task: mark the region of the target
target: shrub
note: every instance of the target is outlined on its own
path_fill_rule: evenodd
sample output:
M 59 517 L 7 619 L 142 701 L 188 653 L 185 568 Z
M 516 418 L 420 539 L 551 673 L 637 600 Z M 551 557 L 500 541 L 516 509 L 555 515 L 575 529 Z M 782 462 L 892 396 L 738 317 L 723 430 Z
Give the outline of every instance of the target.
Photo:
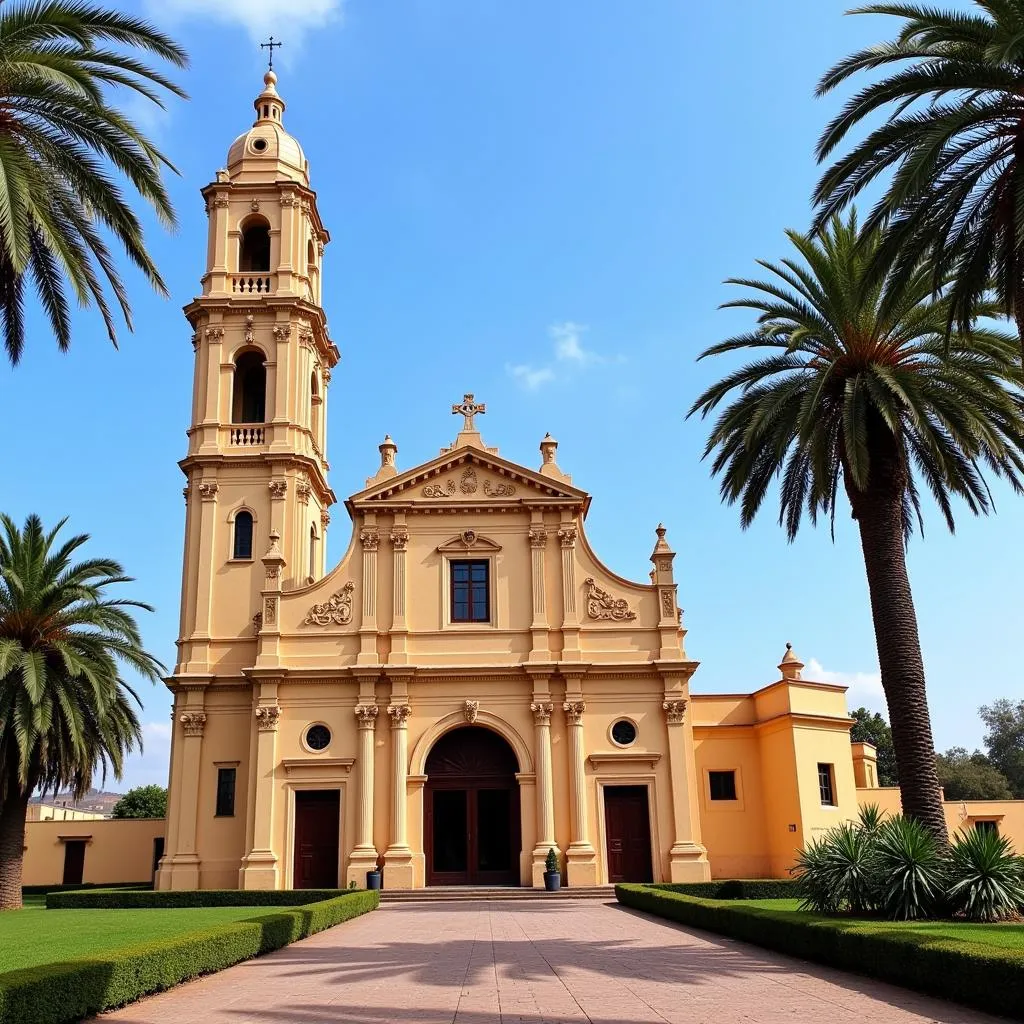
M 871 871 L 877 890 L 877 907 L 891 920 L 914 920 L 933 916 L 940 907 L 944 892 L 945 872 L 944 860 L 931 833 L 919 821 L 899 815 L 883 823 L 871 840 Z M 850 904 L 850 909 L 856 912 L 861 909 Z
M 332 889 L 324 890 L 210 890 L 146 891 L 115 889 L 94 889 L 90 890 L 47 892 L 46 909 L 132 909 L 155 908 L 190 908 L 224 906 L 277 906 L 290 907 L 328 900 L 345 894 L 347 890 Z
M 950 854 L 950 885 L 948 895 L 951 910 L 973 920 L 990 922 L 1014 916 L 1024 901 L 1024 876 L 1020 859 L 1016 857 L 1009 840 L 993 831 L 981 831 L 969 829 L 954 836 Z
M 651 886 L 655 889 L 709 899 L 727 900 L 778 899 L 793 898 L 796 894 L 796 882 L 786 879 L 760 879 L 744 880 L 730 879 L 688 883 L 657 883 Z
M 885 814 L 880 808 L 878 804 L 873 803 L 860 806 L 858 813 L 858 823 L 861 828 L 872 834 L 876 833 L 885 820 Z
M 852 822 L 845 822 L 829 830 L 821 839 L 814 840 L 798 854 L 795 871 L 802 908 L 825 914 L 832 914 L 846 908 L 855 913 L 864 913 L 874 908 L 878 881 L 873 862 L 875 835 L 864 828 Z
M 1020 1019 L 1024 997 L 1024 951 L 943 939 L 915 930 L 894 931 L 891 926 L 801 916 L 790 912 L 755 908 L 734 903 L 699 899 L 672 892 L 658 891 L 660 887 L 633 884 L 615 886 L 619 903 L 690 926 L 705 929 L 807 960 L 863 974 L 997 1014 Z
M 257 919 L 215 926 L 167 939 L 133 945 L 97 954 L 87 959 L 67 961 L 0 974 L 0 1024 L 66 1024 L 97 1012 L 120 1006 L 149 993 L 166 989 L 183 981 L 231 966 L 377 908 L 379 892 L 358 891 Z
M 555 873 L 559 871 L 559 862 L 558 855 L 555 849 L 550 847 L 546 857 L 545 866 L 545 871 L 548 873 Z

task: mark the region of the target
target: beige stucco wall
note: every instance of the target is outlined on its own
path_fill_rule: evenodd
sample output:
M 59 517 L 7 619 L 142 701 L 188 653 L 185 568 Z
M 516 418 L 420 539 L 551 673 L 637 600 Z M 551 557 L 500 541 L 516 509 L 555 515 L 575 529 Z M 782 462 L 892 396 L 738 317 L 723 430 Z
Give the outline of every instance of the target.
M 165 835 L 166 825 L 164 819 L 105 819 L 93 821 L 52 821 L 30 822 L 26 826 L 25 849 L 23 865 L 23 884 L 27 886 L 46 885 L 59 885 L 63 878 L 66 839 L 86 839 L 83 879 L 84 883 L 107 884 L 131 882 L 149 882 L 153 875 L 154 840 Z

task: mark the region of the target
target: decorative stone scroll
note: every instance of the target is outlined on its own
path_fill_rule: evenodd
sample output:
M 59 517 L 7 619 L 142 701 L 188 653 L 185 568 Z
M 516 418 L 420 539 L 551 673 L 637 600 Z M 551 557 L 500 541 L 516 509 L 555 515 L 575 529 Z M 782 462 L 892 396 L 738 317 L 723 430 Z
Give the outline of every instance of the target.
M 662 706 L 665 712 L 668 725 L 677 725 L 683 723 L 687 704 L 687 700 L 665 700 Z
M 352 595 L 355 585 L 351 580 L 338 591 L 331 595 L 328 601 L 312 606 L 303 622 L 304 625 L 313 625 L 326 626 L 331 624 L 346 625 L 350 623 L 352 618 Z
M 207 716 L 201 712 L 185 712 L 180 716 L 179 720 L 182 725 L 185 736 L 190 737 L 202 737 Z
M 379 709 L 376 704 L 359 704 L 355 706 L 354 711 L 360 729 L 372 729 L 378 716 Z
M 667 590 L 662 592 L 662 610 L 664 615 L 668 617 L 672 616 L 675 610 L 674 599 L 672 593 Z
M 570 725 L 582 725 L 582 717 L 586 709 L 586 704 L 582 701 L 567 701 L 563 703 L 563 709 Z
M 388 705 L 387 712 L 392 720 L 392 724 L 393 728 L 405 728 L 408 719 L 411 714 L 411 707 L 406 704 Z
M 466 699 L 464 702 L 463 714 L 467 723 L 472 724 L 476 722 L 479 712 L 480 702 Z
M 423 487 L 421 492 L 424 497 L 430 497 L 441 498 L 453 496 L 456 491 L 456 486 L 454 481 L 449 479 L 445 485 L 437 484 L 427 485 Z
M 258 726 L 259 731 L 264 732 L 276 731 L 281 712 L 280 705 L 268 705 L 260 706 L 255 709 L 255 716 Z
M 630 610 L 625 599 L 615 598 L 597 585 L 593 577 L 588 577 L 584 582 L 588 589 L 587 598 L 587 611 L 590 618 L 600 620 L 629 621 L 635 620 L 637 616 L 634 611 Z
M 460 491 L 464 494 L 469 495 L 474 494 L 478 488 L 477 474 L 471 466 L 467 466 L 462 474 L 459 486 Z
M 531 702 L 530 709 L 534 716 L 535 723 L 539 725 L 550 725 L 551 716 L 553 711 L 553 704 L 549 702 Z
M 517 492 L 514 484 L 503 482 L 492 483 L 485 479 L 483 486 L 483 490 L 486 496 L 497 497 L 506 496 L 511 497 Z

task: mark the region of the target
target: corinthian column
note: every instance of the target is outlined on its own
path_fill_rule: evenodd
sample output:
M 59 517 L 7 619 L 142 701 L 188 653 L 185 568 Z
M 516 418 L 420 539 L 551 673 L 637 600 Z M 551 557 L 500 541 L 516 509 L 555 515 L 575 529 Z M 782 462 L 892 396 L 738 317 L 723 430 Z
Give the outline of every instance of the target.
M 387 710 L 391 718 L 392 762 L 391 841 L 385 855 L 385 885 L 390 888 L 410 888 L 413 882 L 412 867 L 412 852 L 408 844 L 407 831 L 408 735 L 407 720 L 412 711 L 408 704 L 391 704 Z
M 379 710 L 376 704 L 360 703 L 354 709 L 358 725 L 358 789 L 356 795 L 356 842 L 349 861 L 348 882 L 355 881 L 360 887 L 365 885 L 365 873 L 377 866 L 377 852 L 374 842 L 373 830 L 374 820 L 374 755 L 375 725 Z
M 569 732 L 570 808 L 570 845 L 566 854 L 570 887 L 597 884 L 596 854 L 589 837 L 585 765 L 585 747 L 583 717 L 587 705 L 581 700 L 571 699 L 563 703 Z
M 273 849 L 274 778 L 276 763 L 276 738 L 281 709 L 277 701 L 277 682 L 261 683 L 254 712 L 256 726 L 255 757 L 250 767 L 254 789 L 250 811 L 251 821 L 247 822 L 247 831 L 251 831 L 251 846 L 242 863 L 239 880 L 241 889 L 277 889 L 277 857 Z
M 537 841 L 533 853 L 533 882 L 535 887 L 543 884 L 544 863 L 549 849 L 556 847 L 554 813 L 554 800 L 550 725 L 553 703 L 538 700 L 530 705 L 535 720 L 535 747 L 537 806 Z
M 710 880 L 710 869 L 705 848 L 699 843 L 699 827 L 695 822 L 696 793 L 693 764 L 692 727 L 686 720 L 687 700 L 668 695 L 663 703 L 667 729 L 670 777 L 673 810 L 674 842 L 670 852 L 670 878 L 672 882 Z

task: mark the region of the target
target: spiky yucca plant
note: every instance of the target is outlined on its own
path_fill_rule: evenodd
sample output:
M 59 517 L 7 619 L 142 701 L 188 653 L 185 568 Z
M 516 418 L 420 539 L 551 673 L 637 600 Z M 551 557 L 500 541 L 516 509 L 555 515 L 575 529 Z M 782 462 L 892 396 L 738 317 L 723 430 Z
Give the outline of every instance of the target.
M 996 921 L 1015 916 L 1024 905 L 1024 868 L 1020 859 L 1016 855 L 1008 838 L 999 835 L 993 830 L 966 829 L 956 834 L 953 839 L 950 852 L 950 874 L 952 881 L 949 891 L 950 908 L 953 912 L 978 921 Z
M 8 516 L 0 516 L 0 910 L 20 907 L 25 824 L 28 799 L 35 790 L 70 790 L 77 796 L 85 795 L 97 771 L 120 777 L 125 754 L 141 743 L 141 728 L 134 707 L 139 698 L 120 673 L 127 667 L 145 679 L 159 679 L 160 663 L 145 650 L 132 611 L 149 607 L 141 603 L 107 596 L 110 588 L 130 581 L 118 563 L 101 557 L 74 562 L 75 553 L 89 539 L 84 534 L 57 542 L 64 521 L 46 532 L 37 516 L 29 516 L 21 530 Z
M 825 914 L 834 914 L 844 909 L 854 913 L 868 913 L 874 908 L 873 835 L 854 822 L 845 822 L 830 829 L 820 840 L 814 840 L 798 854 L 795 874 L 802 908 Z
M 894 920 L 914 920 L 933 917 L 941 908 L 945 882 L 945 863 L 942 851 L 927 828 L 919 821 L 899 815 L 884 821 L 872 838 L 872 868 L 877 888 L 877 907 L 887 918 Z

